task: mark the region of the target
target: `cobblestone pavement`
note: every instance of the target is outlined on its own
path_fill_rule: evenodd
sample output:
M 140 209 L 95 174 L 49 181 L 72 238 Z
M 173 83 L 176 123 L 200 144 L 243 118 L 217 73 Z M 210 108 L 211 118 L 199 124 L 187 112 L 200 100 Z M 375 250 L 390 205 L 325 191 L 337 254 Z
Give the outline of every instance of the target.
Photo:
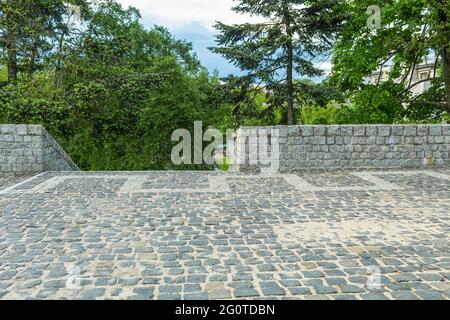
M 21 182 L 14 187 L 0 187 L 0 299 L 255 299 L 450 299 L 450 169 L 422 171 L 379 171 L 307 172 L 296 175 L 254 176 L 233 173 L 203 172 L 79 173 L 45 173 Z
M 14 186 L 19 183 L 28 179 L 32 177 L 32 175 L 25 175 L 23 176 L 0 176 L 0 192 L 10 187 Z

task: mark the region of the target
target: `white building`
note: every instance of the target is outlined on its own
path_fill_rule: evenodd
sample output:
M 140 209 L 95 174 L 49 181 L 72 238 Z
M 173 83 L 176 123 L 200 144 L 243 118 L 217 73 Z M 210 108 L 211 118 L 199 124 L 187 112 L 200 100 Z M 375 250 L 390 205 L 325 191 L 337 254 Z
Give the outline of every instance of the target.
M 426 91 L 431 85 L 431 80 L 425 81 L 424 80 L 433 78 L 434 74 L 434 64 L 427 63 L 423 63 L 418 65 L 409 74 L 405 81 L 405 86 L 409 87 L 411 82 L 412 87 L 410 90 L 413 95 L 418 95 Z M 368 82 L 375 85 L 384 82 L 388 80 L 389 72 L 391 68 L 390 66 L 384 66 L 380 76 L 380 71 L 375 72 L 368 78 Z M 397 79 L 397 83 L 401 81 L 401 79 Z

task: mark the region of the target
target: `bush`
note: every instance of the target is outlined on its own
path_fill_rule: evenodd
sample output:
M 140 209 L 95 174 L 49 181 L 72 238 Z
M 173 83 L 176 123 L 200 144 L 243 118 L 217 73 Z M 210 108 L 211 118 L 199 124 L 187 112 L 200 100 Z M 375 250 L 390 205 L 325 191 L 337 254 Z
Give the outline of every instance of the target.
M 329 125 L 334 123 L 334 120 L 339 108 L 337 104 L 332 103 L 324 107 L 306 106 L 301 108 L 298 114 L 298 122 L 302 124 L 311 125 Z
M 398 98 L 401 86 L 390 83 L 385 83 L 379 86 L 369 85 L 362 90 L 354 94 L 351 98 L 351 105 L 339 109 L 335 117 L 335 123 L 340 124 L 392 124 L 397 120 L 402 118 L 405 109 Z
M 33 79 L 3 86 L 0 90 L 0 121 L 3 123 L 22 124 L 43 124 L 53 134 L 64 133 L 64 129 L 68 123 L 68 114 L 69 110 L 64 101 L 62 91 L 52 87 L 51 75 L 44 73 L 38 73 Z

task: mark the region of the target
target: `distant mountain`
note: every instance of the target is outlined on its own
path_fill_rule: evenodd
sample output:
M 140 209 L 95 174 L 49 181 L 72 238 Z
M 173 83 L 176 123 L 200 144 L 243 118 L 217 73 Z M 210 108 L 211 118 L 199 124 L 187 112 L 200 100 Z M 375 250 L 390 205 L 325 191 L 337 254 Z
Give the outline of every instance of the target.
M 219 76 L 224 77 L 230 74 L 234 74 L 237 75 L 242 74 L 239 70 L 219 55 L 215 54 L 208 49 L 208 47 L 212 47 L 216 45 L 215 42 L 214 32 L 209 30 L 198 22 L 194 21 L 182 27 L 171 29 L 171 31 L 177 39 L 183 39 L 193 44 L 193 48 L 203 65 L 211 72 L 218 69 Z
M 173 33 L 176 37 L 189 39 L 191 41 L 200 41 L 209 40 L 213 39 L 214 33 L 209 30 L 204 26 L 199 23 L 200 22 L 193 21 L 188 24 L 183 26 L 183 27 L 176 28 L 172 30 Z

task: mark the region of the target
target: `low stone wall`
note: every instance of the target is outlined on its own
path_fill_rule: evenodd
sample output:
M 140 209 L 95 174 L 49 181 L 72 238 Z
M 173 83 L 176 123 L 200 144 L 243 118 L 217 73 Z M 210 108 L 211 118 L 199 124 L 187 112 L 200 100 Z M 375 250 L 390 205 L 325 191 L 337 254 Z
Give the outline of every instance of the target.
M 238 130 L 235 141 L 235 155 L 236 163 L 232 166 L 236 171 L 253 172 L 259 172 L 262 168 L 271 167 L 281 172 L 286 172 L 311 169 L 377 168 L 412 168 L 450 166 L 450 125 L 357 125 L 329 126 L 319 125 L 317 126 L 288 126 L 266 127 L 244 127 Z M 265 154 L 266 149 L 270 150 L 271 165 L 261 162 L 261 151 Z M 268 146 L 264 145 L 264 140 L 269 141 Z M 274 162 L 278 161 L 274 167 Z
M 41 125 L 0 125 L 0 176 L 13 175 L 24 175 L 49 171 L 80 171 L 77 166 L 53 138 Z

